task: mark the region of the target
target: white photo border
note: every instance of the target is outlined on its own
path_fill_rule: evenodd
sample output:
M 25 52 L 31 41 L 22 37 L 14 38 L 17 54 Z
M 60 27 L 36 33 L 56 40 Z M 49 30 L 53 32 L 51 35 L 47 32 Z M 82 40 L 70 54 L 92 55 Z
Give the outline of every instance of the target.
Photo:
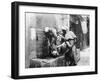
M 96 61 L 95 56 L 95 23 L 96 25 L 95 20 L 95 10 L 83 9 L 66 8 L 62 8 L 48 7 L 34 6 L 30 6 L 20 5 L 19 8 L 19 68 L 18 66 L 19 70 L 19 76 L 37 75 L 50 74 L 68 73 L 72 73 L 87 72 L 95 72 L 95 59 Z M 58 13 L 62 14 L 60 13 L 65 14 L 82 14 L 87 15 L 87 13 L 90 17 L 90 41 L 91 39 L 90 44 L 90 65 L 88 66 L 76 66 L 72 67 L 74 66 L 70 67 L 58 67 L 42 68 L 25 68 L 25 14 L 24 16 L 25 12 L 34 12 L 49 13 Z

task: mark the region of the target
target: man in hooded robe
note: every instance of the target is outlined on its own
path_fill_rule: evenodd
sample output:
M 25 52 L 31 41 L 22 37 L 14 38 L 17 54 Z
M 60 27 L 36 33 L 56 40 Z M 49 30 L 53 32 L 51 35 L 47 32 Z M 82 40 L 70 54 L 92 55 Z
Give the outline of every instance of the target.
M 76 48 L 75 44 L 76 40 L 76 36 L 71 30 L 70 32 L 68 27 L 65 27 L 62 29 L 63 33 L 63 37 L 65 41 L 60 45 L 56 47 L 59 47 L 57 48 L 61 47 L 62 48 L 62 52 L 65 56 L 65 64 L 68 65 L 76 65 L 77 64 L 76 57 Z

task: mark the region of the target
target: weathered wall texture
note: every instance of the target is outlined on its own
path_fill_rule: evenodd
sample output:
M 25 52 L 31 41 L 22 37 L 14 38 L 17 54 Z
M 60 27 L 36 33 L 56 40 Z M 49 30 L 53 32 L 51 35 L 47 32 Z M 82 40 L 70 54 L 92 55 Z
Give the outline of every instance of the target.
M 30 59 L 37 58 L 41 58 L 46 57 L 48 56 L 48 52 L 47 41 L 46 43 L 45 38 L 44 31 L 43 33 L 45 27 L 51 27 L 49 28 L 56 27 L 58 29 L 62 29 L 60 28 L 64 25 L 69 25 L 69 20 L 68 15 L 63 15 L 65 16 L 58 14 L 47 14 L 31 13 L 26 13 L 26 31 L 25 29 L 26 33 L 26 45 L 25 49 L 26 49 L 25 53 L 26 53 L 25 59 L 26 67 L 29 67 L 30 61 Z

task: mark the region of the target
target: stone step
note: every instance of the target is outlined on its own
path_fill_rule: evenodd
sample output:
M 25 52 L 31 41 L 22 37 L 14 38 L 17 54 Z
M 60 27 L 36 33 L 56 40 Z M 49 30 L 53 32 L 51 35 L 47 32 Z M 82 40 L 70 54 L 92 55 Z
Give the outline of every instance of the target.
M 60 57 L 48 59 L 38 59 L 40 58 L 36 59 L 31 59 L 30 62 L 30 68 L 43 67 L 52 67 L 61 66 L 65 66 L 65 63 L 64 56 L 60 56 Z

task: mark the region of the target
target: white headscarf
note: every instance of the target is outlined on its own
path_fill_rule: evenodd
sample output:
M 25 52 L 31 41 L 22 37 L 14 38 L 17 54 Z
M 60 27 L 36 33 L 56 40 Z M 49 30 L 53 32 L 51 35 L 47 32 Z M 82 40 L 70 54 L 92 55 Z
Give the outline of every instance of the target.
M 45 27 L 44 31 L 47 32 L 51 29 L 49 27 Z

